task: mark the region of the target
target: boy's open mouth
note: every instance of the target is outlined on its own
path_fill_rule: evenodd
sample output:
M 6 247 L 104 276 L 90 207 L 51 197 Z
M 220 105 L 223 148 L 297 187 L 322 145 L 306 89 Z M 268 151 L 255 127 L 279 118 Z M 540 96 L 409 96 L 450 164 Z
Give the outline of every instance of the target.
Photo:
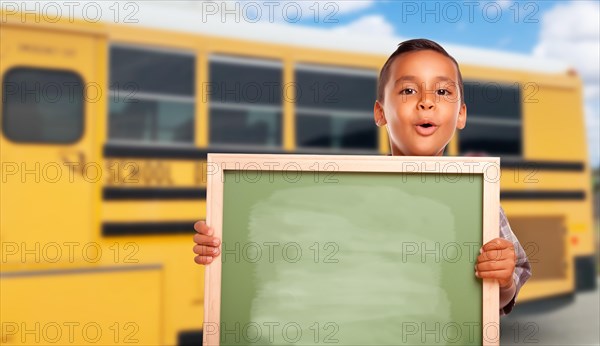
M 436 125 L 432 122 L 426 121 L 421 122 L 423 123 L 417 124 L 416 128 L 417 132 L 418 133 L 423 136 L 428 136 L 432 134 L 436 131 L 438 126 Z
M 417 126 L 425 128 L 435 127 L 438 125 L 430 121 L 426 120 L 419 123 L 417 123 Z

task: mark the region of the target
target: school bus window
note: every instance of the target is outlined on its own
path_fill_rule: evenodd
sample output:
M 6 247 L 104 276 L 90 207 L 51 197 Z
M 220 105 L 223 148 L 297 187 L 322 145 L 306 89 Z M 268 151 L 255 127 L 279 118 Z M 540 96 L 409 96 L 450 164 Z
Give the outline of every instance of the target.
M 192 145 L 194 141 L 195 77 L 195 56 L 190 53 L 180 52 L 170 52 L 128 47 L 112 46 L 110 54 L 110 90 L 109 141 L 131 141 L 146 144 L 167 144 L 171 143 Z
M 182 52 L 173 52 L 121 46 L 112 46 L 110 52 L 110 85 L 112 89 L 126 88 L 131 85 L 137 88 L 139 92 L 163 95 L 194 96 L 195 57 L 192 53 Z
M 241 143 L 253 145 L 268 146 L 281 146 L 281 121 L 282 113 L 268 110 L 252 109 L 246 110 L 224 109 L 215 108 L 211 110 L 211 120 L 210 124 L 211 140 L 212 144 L 237 144 Z
M 297 85 L 296 118 L 296 137 L 298 147 L 331 150 L 377 151 L 377 128 L 373 125 L 372 114 L 373 100 L 375 99 L 377 78 L 376 72 L 372 71 L 322 67 L 309 65 L 297 65 L 295 73 L 295 78 Z
M 363 150 L 368 149 L 376 150 L 377 146 L 377 137 L 376 132 L 372 130 L 374 125 L 372 118 L 345 116 L 335 116 L 319 114 L 298 113 L 297 128 L 297 139 L 299 146 L 310 148 L 349 149 Z
M 484 123 L 473 123 L 467 125 L 468 129 L 466 127 L 460 134 L 460 149 L 462 153 L 475 152 L 484 152 L 490 154 L 512 156 L 521 154 L 521 128 L 516 126 L 492 123 L 488 124 Z
M 249 145 L 265 147 L 280 147 L 282 142 L 282 81 L 283 75 L 281 62 L 217 55 L 212 55 L 209 60 L 210 80 L 206 93 L 210 96 L 210 141 L 212 145 L 222 146 L 233 145 Z
M 484 152 L 491 155 L 510 156 L 522 156 L 522 123 L 521 94 L 517 85 L 503 85 L 492 82 L 467 81 L 464 86 L 465 100 L 468 111 L 468 124 L 459 134 L 459 149 L 462 154 L 473 152 Z
M 193 143 L 194 139 L 193 122 L 194 124 L 194 111 L 193 104 L 163 100 L 151 101 L 153 100 L 140 100 L 134 103 L 118 102 L 112 102 L 110 110 L 110 121 L 109 136 L 111 140 L 126 140 L 158 144 L 163 143 Z
M 14 68 L 5 74 L 3 82 L 3 117 L 2 126 L 5 137 L 17 142 L 66 143 L 72 143 L 78 140 L 83 134 L 84 118 L 84 84 L 81 78 L 74 72 L 44 69 L 24 68 Z

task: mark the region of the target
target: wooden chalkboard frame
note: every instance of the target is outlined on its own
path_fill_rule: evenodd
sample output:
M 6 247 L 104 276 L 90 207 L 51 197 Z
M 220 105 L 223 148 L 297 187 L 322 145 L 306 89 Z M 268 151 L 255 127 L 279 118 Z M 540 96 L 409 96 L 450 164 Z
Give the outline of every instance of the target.
M 290 171 L 299 171 L 314 172 L 316 167 L 335 167 L 336 172 L 369 172 L 431 174 L 430 173 L 483 174 L 483 244 L 499 236 L 500 159 L 496 157 L 428 157 L 376 156 L 298 155 L 242 154 L 208 154 L 207 163 L 207 222 L 214 230 L 216 236 L 222 239 L 224 175 L 226 171 L 255 170 L 267 171 L 271 170 L 280 171 L 284 166 Z M 221 335 L 214 330 L 220 320 L 221 286 L 221 275 L 222 265 L 220 259 L 205 267 L 204 326 L 204 345 L 219 345 Z M 482 287 L 482 310 L 483 345 L 499 345 L 499 286 L 496 280 L 484 279 Z

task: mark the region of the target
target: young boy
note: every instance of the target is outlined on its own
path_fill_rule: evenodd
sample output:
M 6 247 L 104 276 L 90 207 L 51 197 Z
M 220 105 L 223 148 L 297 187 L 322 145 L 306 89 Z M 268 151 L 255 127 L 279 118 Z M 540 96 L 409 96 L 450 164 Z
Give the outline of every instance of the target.
M 447 145 L 457 129 L 463 129 L 466 124 L 467 109 L 464 100 L 462 76 L 457 62 L 437 43 L 423 38 L 402 42 L 397 50 L 390 56 L 380 72 L 377 99 L 374 106 L 374 119 L 378 127 L 387 125 L 392 155 L 411 156 L 442 156 Z M 511 229 L 503 210 L 500 207 L 500 238 L 493 239 L 482 247 L 475 268 L 475 275 L 479 278 L 489 278 L 497 280 L 500 286 L 500 315 L 507 314 L 512 310 L 519 290 L 531 275 L 531 269 L 525 253 Z M 194 235 L 195 262 L 199 264 L 210 264 L 220 253 L 220 240 L 212 236 L 213 232 L 204 222 L 199 221 L 193 226 L 198 233 Z

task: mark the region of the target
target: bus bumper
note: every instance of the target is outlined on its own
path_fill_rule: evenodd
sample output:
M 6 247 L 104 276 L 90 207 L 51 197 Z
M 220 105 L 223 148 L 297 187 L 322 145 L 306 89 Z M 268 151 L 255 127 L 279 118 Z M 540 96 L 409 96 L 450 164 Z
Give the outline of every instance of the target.
M 590 256 L 580 256 L 575 258 L 576 291 L 585 291 L 592 290 L 596 289 L 597 283 L 597 258 L 594 254 Z
M 203 334 L 202 330 L 185 330 L 187 331 L 183 331 L 179 332 L 178 337 L 178 341 L 177 345 L 180 346 L 187 346 L 189 345 L 198 346 L 203 344 Z

